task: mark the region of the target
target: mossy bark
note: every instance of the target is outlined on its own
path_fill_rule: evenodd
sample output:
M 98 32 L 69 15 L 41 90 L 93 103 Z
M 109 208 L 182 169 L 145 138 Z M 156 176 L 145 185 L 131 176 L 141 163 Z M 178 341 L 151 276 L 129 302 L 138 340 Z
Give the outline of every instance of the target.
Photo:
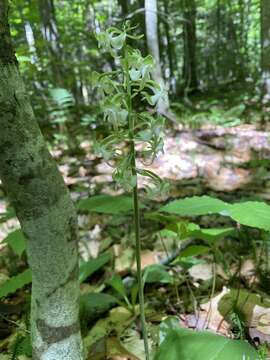
M 17 61 L 12 47 L 7 17 L 8 7 L 6 0 L 0 0 L 0 130 L 0 178 L 15 210 L 26 238 L 28 261 L 33 273 L 31 323 L 33 355 L 33 359 L 52 360 L 58 359 L 73 360 L 83 359 L 78 310 L 79 284 L 78 279 L 77 225 L 75 211 L 67 189 L 54 161 L 49 152 L 36 121 L 17 65 Z

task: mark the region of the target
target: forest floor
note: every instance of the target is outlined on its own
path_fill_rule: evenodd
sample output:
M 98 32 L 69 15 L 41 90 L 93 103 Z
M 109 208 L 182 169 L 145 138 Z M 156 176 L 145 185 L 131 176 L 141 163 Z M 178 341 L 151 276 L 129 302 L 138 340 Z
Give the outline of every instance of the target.
M 180 252 L 186 250 L 191 243 L 196 246 L 204 246 L 203 240 L 184 236 L 180 238 L 158 221 L 152 221 L 142 212 L 142 236 L 143 244 L 142 267 L 153 266 L 152 280 L 145 284 L 146 302 L 146 315 L 151 335 L 151 350 L 155 349 L 157 341 L 157 329 L 160 322 L 168 316 L 174 316 L 183 327 L 200 330 L 206 329 L 236 339 L 244 339 L 259 349 L 263 359 L 267 358 L 270 341 L 270 270 L 264 254 L 269 252 L 269 236 L 253 229 L 241 226 L 218 216 L 202 216 L 192 220 L 202 227 L 215 229 L 221 225 L 233 228 L 233 234 L 219 239 L 216 252 L 180 257 Z M 209 123 L 193 129 L 186 125 L 167 131 L 163 153 L 147 168 L 170 182 L 171 187 L 167 196 L 161 196 L 154 202 L 143 201 L 142 206 L 151 212 L 170 199 L 198 196 L 207 194 L 231 202 L 247 199 L 269 201 L 270 197 L 270 129 L 262 129 L 254 124 L 235 124 L 230 126 Z M 135 266 L 132 225 L 132 218 L 128 212 L 112 213 L 92 210 L 88 212 L 79 210 L 80 250 L 82 260 L 97 267 L 84 278 L 81 285 L 82 295 L 82 327 L 89 354 L 88 359 L 143 360 L 143 343 L 140 337 L 141 330 L 138 320 L 138 306 L 136 298 L 132 299 L 131 286 L 134 280 Z M 82 158 L 64 155 L 60 149 L 54 149 L 53 153 L 59 164 L 62 173 L 75 201 L 99 194 L 118 195 L 123 192 L 114 189 L 112 181 L 112 168 L 96 159 L 91 153 L 91 142 L 85 141 L 80 145 L 86 155 Z M 24 288 L 11 292 L 0 300 L 0 359 L 29 359 L 29 302 L 30 286 L 26 283 Z M 6 241 L 8 234 L 12 234 L 19 226 L 15 217 L 11 216 L 0 226 L 0 291 L 6 281 L 27 268 L 25 253 Z M 110 285 L 108 281 L 112 276 L 118 276 L 126 288 L 128 301 L 117 290 L 117 286 Z M 7 214 L 8 208 L 4 199 L 0 197 L 0 214 Z M 235 120 L 235 116 L 227 115 L 229 125 Z M 108 296 L 101 298 L 91 297 L 93 293 Z M 140 180 L 140 188 L 147 184 Z M 146 167 L 139 161 L 137 165 Z M 134 306 L 131 312 L 130 303 Z

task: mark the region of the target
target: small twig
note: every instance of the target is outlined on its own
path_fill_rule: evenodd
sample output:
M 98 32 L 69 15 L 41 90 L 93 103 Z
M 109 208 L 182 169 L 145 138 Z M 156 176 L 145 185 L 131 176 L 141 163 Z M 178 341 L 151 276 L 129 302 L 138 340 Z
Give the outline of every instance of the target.
M 9 319 L 3 315 L 1 314 L 0 313 L 0 317 L 4 320 L 12 324 L 13 325 L 14 325 L 26 333 L 30 334 L 30 331 L 26 329 L 25 328 L 23 325 L 19 324 L 18 323 L 14 321 Z

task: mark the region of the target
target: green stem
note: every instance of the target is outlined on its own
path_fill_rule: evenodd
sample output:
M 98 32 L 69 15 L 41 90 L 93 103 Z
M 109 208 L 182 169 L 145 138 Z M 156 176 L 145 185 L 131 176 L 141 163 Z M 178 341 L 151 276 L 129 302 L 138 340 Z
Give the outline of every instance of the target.
M 140 227 L 140 215 L 139 206 L 138 187 L 137 182 L 136 159 L 136 154 L 134 136 L 134 128 L 135 128 L 132 105 L 131 87 L 129 73 L 128 65 L 127 64 L 125 71 L 127 94 L 128 92 L 128 117 L 129 131 L 130 145 L 131 167 L 132 175 L 135 180 L 135 184 L 133 188 L 133 198 L 134 220 L 134 225 L 136 245 L 136 249 L 135 253 L 136 257 L 137 273 L 138 288 L 139 298 L 140 314 L 141 324 L 145 350 L 146 360 L 150 360 L 149 353 L 147 327 L 145 318 L 144 299 L 144 288 L 142 276 L 141 259 L 141 250 Z

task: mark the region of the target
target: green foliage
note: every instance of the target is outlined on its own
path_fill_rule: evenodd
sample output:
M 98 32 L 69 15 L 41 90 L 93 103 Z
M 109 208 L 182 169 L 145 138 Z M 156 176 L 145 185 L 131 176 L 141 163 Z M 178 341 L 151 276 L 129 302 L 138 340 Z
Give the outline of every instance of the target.
M 80 296 L 80 318 L 83 323 L 86 324 L 89 322 L 99 318 L 103 313 L 107 311 L 117 303 L 117 299 L 114 297 L 108 294 L 100 293 L 87 293 Z
M 174 320 L 168 319 L 161 326 L 162 337 L 165 338 L 161 343 L 160 347 L 155 357 L 155 360 L 179 360 L 177 359 L 186 360 L 229 360 L 227 359 L 240 360 L 246 359 L 249 360 L 259 360 L 259 356 L 255 350 L 247 343 L 243 341 L 233 340 L 208 332 L 197 332 L 192 330 L 180 328 Z
M 241 203 L 237 204 L 234 204 L 229 213 L 231 218 L 241 224 L 261 229 L 268 231 L 270 230 L 270 206 L 262 202 L 257 202 L 249 201 Z
M 54 123 L 63 123 L 68 120 L 68 119 L 70 115 L 70 111 L 74 105 L 75 101 L 73 96 L 67 89 L 61 88 L 54 88 L 49 90 L 49 92 L 52 98 L 53 102 L 51 113 L 53 120 Z
M 182 251 L 179 257 L 181 258 L 195 256 L 201 255 L 209 252 L 211 249 L 210 247 L 201 245 L 193 245 L 186 248 L 186 249 Z
M 162 207 L 160 211 L 176 214 L 180 216 L 195 216 L 213 214 L 218 214 L 231 217 L 235 221 L 243 225 L 244 225 L 261 229 L 268 231 L 270 230 L 270 206 L 262 202 L 250 201 L 232 204 L 229 204 L 220 200 L 206 196 L 200 197 L 193 197 L 180 200 L 176 200 Z
M 18 229 L 10 233 L 3 241 L 4 242 L 8 244 L 16 255 L 21 256 L 25 250 L 26 248 L 26 243 L 25 238 L 23 234 L 22 230 Z
M 26 335 L 18 334 L 12 344 L 9 353 L 10 351 L 10 360 L 19 360 L 23 354 L 24 355 L 30 357 L 32 356 L 31 335 L 29 334 Z
M 78 201 L 77 208 L 79 210 L 90 212 L 95 212 L 107 214 L 117 214 L 124 213 L 132 211 L 133 207 L 132 197 L 122 196 L 99 195 L 90 198 Z
M 128 22 L 121 31 L 113 27 L 104 32 L 97 34 L 97 38 L 99 42 L 99 46 L 108 51 L 116 59 L 119 64 L 119 70 L 100 74 L 95 71 L 92 75 L 92 83 L 99 93 L 103 98 L 101 105 L 104 116 L 104 121 L 107 125 L 110 131 L 110 136 L 98 140 L 95 145 L 95 151 L 107 161 L 113 162 L 115 169 L 113 177 L 117 184 L 128 190 L 132 190 L 136 184 L 137 175 L 148 177 L 159 191 L 165 187 L 162 180 L 155 174 L 147 170 L 134 168 L 134 155 L 125 149 L 124 143 L 137 149 L 136 144 L 140 145 L 141 150 L 137 150 L 137 154 L 142 158 L 151 162 L 159 151 L 162 151 L 163 145 L 163 132 L 164 120 L 161 116 L 152 114 L 144 111 L 136 113 L 132 107 L 132 103 L 136 100 L 141 101 L 154 107 L 163 95 L 163 91 L 158 84 L 151 80 L 150 74 L 153 68 L 154 64 L 152 57 L 150 56 L 143 57 L 140 51 L 132 48 L 126 43 L 128 39 L 136 39 L 141 38 L 131 34 L 134 29 Z M 150 193 L 153 191 L 153 187 L 149 186 L 144 189 Z
M 124 300 L 129 308 L 131 308 L 132 307 L 130 302 L 128 298 L 128 294 L 124 284 L 120 276 L 118 275 L 114 275 L 108 280 L 106 281 L 107 285 L 111 286 Z
M 7 280 L 0 288 L 0 298 L 2 298 L 14 293 L 15 292 L 19 289 L 23 288 L 26 285 L 31 283 L 32 279 L 32 273 L 30 269 L 28 269 L 23 272 Z
M 219 106 L 209 106 L 209 112 L 204 112 L 202 111 L 198 113 L 192 114 L 187 114 L 183 122 L 187 123 L 193 127 L 199 127 L 204 124 L 211 123 L 217 125 L 221 125 L 227 127 L 231 127 L 236 126 L 240 124 L 244 121 L 242 116 L 246 108 L 245 104 L 241 104 L 233 107 L 228 110 L 224 109 Z
M 230 227 L 231 228 L 211 228 L 207 229 L 201 228 L 191 231 L 190 230 L 190 235 L 195 238 L 199 239 L 212 243 L 224 238 L 227 236 L 232 235 L 235 233 L 235 229 Z
M 81 283 L 83 282 L 90 276 L 95 272 L 101 268 L 110 261 L 112 257 L 110 252 L 106 252 L 101 255 L 96 258 L 97 259 L 92 259 L 88 261 L 84 262 L 81 263 L 79 269 L 79 279 Z
M 190 198 L 186 198 L 182 200 L 175 200 L 166 205 L 161 207 L 160 211 L 178 215 L 181 216 L 197 216 L 217 213 L 224 214 L 228 214 L 228 210 L 230 205 L 226 203 L 221 200 L 207 196 L 198 197 L 196 196 Z
M 144 270 L 143 279 L 144 279 L 144 283 L 150 283 L 148 284 L 155 283 L 172 284 L 173 282 L 173 277 L 169 273 L 164 265 L 156 264 L 155 264 L 147 266 Z

